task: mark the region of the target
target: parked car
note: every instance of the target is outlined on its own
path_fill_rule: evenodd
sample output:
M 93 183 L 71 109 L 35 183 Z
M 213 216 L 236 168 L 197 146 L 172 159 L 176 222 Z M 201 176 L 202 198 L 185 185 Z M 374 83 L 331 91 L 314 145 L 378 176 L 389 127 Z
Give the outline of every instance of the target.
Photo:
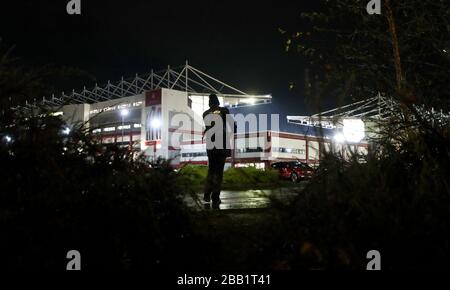
M 298 182 L 301 180 L 311 178 L 314 173 L 314 169 L 307 164 L 299 161 L 290 161 L 286 162 L 277 162 L 272 164 L 271 167 L 278 170 L 281 178 L 285 179 L 289 179 L 293 182 Z

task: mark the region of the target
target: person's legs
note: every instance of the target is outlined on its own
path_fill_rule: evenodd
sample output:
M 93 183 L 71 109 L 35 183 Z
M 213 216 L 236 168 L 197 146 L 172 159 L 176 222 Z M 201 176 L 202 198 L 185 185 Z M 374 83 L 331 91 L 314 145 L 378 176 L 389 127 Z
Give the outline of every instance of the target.
M 217 203 L 221 203 L 220 196 L 221 189 L 223 178 L 224 166 L 225 164 L 226 156 L 222 154 L 220 154 L 216 159 L 214 171 L 214 186 L 213 188 L 211 197 L 213 202 Z
M 213 190 L 214 186 L 214 180 L 215 172 L 214 174 L 215 161 L 214 154 L 211 154 L 213 153 L 209 151 L 207 152 L 208 160 L 208 172 L 205 185 L 204 192 L 204 198 L 203 198 L 205 202 L 210 202 L 211 198 L 211 194 Z

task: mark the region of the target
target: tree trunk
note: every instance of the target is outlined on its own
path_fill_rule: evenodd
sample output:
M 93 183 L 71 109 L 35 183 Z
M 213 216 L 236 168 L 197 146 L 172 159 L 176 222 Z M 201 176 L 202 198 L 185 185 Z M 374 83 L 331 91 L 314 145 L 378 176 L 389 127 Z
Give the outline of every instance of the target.
M 402 88 L 403 80 L 404 80 L 401 62 L 400 52 L 398 38 L 397 33 L 397 29 L 391 5 L 390 0 L 385 0 L 386 7 L 387 13 L 386 15 L 389 27 L 392 42 L 393 50 L 394 61 L 396 74 L 396 89 L 399 94 Z

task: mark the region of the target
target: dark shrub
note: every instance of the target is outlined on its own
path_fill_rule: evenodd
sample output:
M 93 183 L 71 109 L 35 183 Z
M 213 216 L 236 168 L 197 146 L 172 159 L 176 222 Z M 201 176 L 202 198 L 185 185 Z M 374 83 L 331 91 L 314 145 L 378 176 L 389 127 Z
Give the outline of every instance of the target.
M 2 258 L 2 266 L 11 269 L 38 269 L 65 270 L 67 251 L 74 249 L 81 252 L 82 268 L 110 270 L 129 269 L 151 269 L 181 267 L 190 260 L 191 251 L 187 250 L 192 241 L 188 211 L 181 200 L 188 189 L 177 184 L 178 177 L 164 161 L 151 165 L 142 159 L 134 160 L 128 150 L 114 146 L 105 147 L 99 144 L 81 129 L 74 128 L 68 136 L 62 134 L 63 122 L 55 117 L 25 117 L 12 114 L 0 121 L 0 134 L 11 136 L 11 142 L 1 142 L 0 155 L 0 174 L 1 178 L 0 203 L 0 254 Z
M 379 150 L 371 152 L 364 163 L 359 162 L 357 158 L 346 160 L 335 154 L 328 155 L 323 161 L 321 174 L 310 183 L 291 207 L 289 213 L 285 218 L 286 233 L 292 233 L 288 239 L 291 243 L 288 250 L 292 267 L 305 268 L 336 268 L 365 269 L 367 263 L 366 254 L 372 248 L 381 252 L 382 268 L 399 270 L 412 269 L 450 269 L 450 263 L 450 218 L 450 189 L 449 185 L 450 141 L 448 127 L 436 127 L 432 130 L 423 129 L 432 127 L 419 126 L 400 133 L 401 139 L 390 136 L 379 144 Z

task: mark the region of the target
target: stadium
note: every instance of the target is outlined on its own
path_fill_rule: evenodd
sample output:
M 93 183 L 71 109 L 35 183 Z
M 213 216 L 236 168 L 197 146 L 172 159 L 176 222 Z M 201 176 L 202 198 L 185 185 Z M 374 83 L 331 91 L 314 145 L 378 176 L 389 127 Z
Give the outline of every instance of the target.
M 169 159 L 174 167 L 186 164 L 207 164 L 206 147 L 202 137 L 203 131 L 202 113 L 208 109 L 208 97 L 211 92 L 218 95 L 221 105 L 233 109 L 245 107 L 251 112 L 253 106 L 270 106 L 272 98 L 271 94 L 261 95 L 250 95 L 211 76 L 193 67 L 187 63 L 182 66 L 151 73 L 144 76 L 137 76 L 128 80 L 122 79 L 116 83 L 109 82 L 103 86 L 96 86 L 89 90 L 85 88 L 78 92 L 74 90 L 69 94 L 62 93 L 60 97 L 43 98 L 40 103 L 26 104 L 27 109 L 37 108 L 43 105 L 51 108 L 54 115 L 60 115 L 67 123 L 69 128 L 81 124 L 85 125 L 103 144 L 116 144 L 129 147 L 136 155 L 142 153 L 150 160 L 160 158 Z M 275 161 L 299 161 L 318 166 L 324 152 L 328 150 L 336 150 L 347 156 L 353 153 L 364 154 L 368 152 L 369 146 L 362 136 L 351 139 L 346 142 L 317 134 L 300 134 L 294 131 L 279 131 L 279 115 L 270 115 L 270 129 L 267 125 L 268 116 L 260 114 L 252 124 L 245 126 L 253 120 L 241 115 L 244 125 L 235 135 L 233 155 L 227 161 L 226 166 L 266 168 Z M 302 126 L 309 125 L 303 122 L 297 124 Z M 293 121 L 294 117 L 288 117 L 288 121 Z

